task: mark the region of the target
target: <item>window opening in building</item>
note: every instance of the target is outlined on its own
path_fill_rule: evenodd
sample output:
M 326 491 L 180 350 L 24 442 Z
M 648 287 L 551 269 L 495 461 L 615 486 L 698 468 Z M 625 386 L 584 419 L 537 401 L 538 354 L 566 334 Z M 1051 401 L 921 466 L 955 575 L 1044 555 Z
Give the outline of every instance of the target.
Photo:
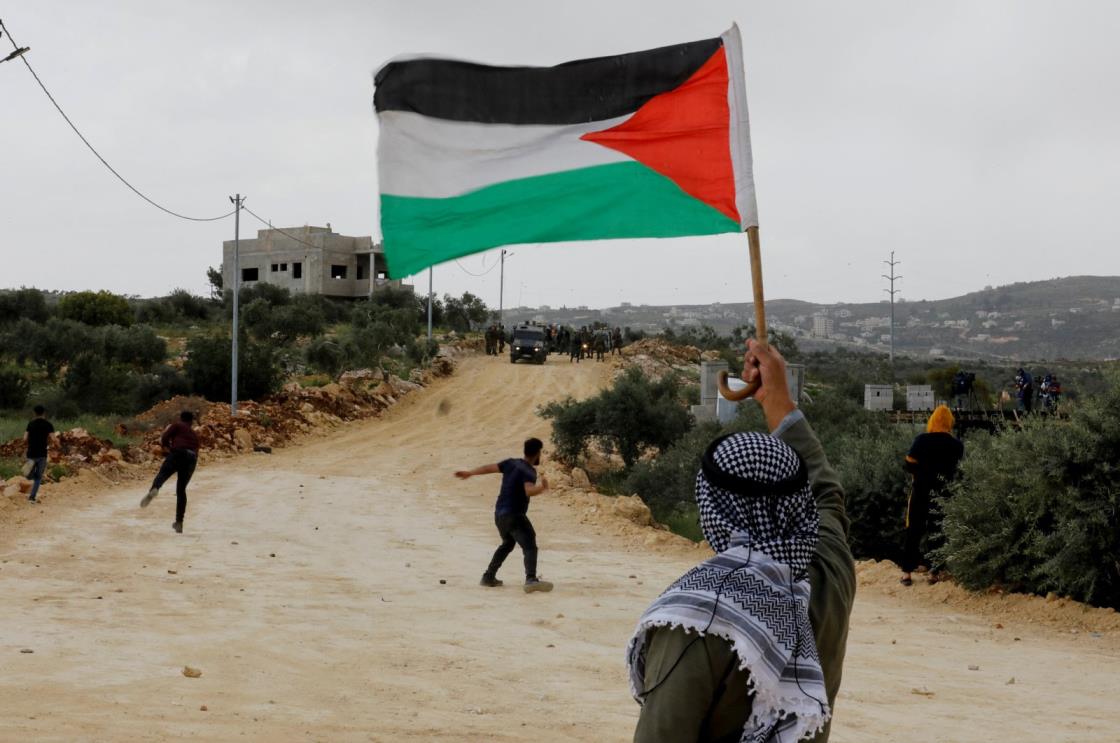
M 358 263 L 357 268 L 357 280 L 363 280 L 368 278 L 367 271 L 366 272 L 367 267 L 362 263 Z
M 332 264 L 331 269 L 331 279 L 347 279 L 347 266 L 345 265 Z
M 253 282 L 258 281 L 259 276 L 259 272 L 258 268 L 244 268 L 242 271 L 242 282 Z
M 270 268 L 271 272 L 277 272 L 278 270 L 278 264 L 273 263 Z
M 293 278 L 298 279 L 302 278 L 302 262 L 294 262 L 292 265 L 292 274 Z
M 280 271 L 283 272 L 287 272 L 288 270 L 288 264 L 286 263 L 281 263 L 280 266 Z

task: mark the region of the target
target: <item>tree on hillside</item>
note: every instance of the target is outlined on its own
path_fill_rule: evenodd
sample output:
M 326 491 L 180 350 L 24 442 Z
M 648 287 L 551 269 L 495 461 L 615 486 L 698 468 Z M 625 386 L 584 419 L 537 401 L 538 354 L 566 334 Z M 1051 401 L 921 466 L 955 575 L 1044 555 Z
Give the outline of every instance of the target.
M 467 332 L 479 328 L 486 322 L 489 312 L 485 303 L 478 297 L 469 292 L 465 292 L 459 299 L 448 294 L 444 296 L 443 307 L 446 325 L 457 332 Z
M 33 288 L 21 288 L 17 290 L 0 292 L 0 327 L 17 322 L 21 319 L 25 319 L 38 323 L 43 323 L 48 319 L 50 312 L 43 292 Z
M 215 300 L 221 300 L 223 296 L 223 276 L 220 268 L 207 267 L 207 278 L 211 288 L 211 298 Z
M 72 320 L 91 326 L 118 325 L 125 327 L 130 326 L 134 320 L 134 312 L 125 297 L 103 290 L 98 292 L 88 291 L 75 292 L 64 296 L 58 306 L 59 317 Z
M 574 463 L 596 442 L 605 453 L 618 453 L 627 468 L 631 468 L 648 449 L 664 450 L 689 430 L 693 424 L 691 416 L 681 401 L 681 387 L 676 375 L 667 375 L 658 380 L 652 380 L 632 366 L 612 386 L 587 400 L 577 401 L 571 398 L 546 405 L 539 410 L 542 417 L 552 420 L 553 436 L 560 458 Z

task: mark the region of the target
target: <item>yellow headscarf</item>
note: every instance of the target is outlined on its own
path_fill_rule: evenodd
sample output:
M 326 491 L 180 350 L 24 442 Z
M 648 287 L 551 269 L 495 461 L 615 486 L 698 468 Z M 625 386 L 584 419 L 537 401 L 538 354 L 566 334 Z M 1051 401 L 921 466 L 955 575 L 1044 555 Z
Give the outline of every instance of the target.
M 946 405 L 939 405 L 932 413 L 927 422 L 927 433 L 951 433 L 955 423 L 954 415 Z

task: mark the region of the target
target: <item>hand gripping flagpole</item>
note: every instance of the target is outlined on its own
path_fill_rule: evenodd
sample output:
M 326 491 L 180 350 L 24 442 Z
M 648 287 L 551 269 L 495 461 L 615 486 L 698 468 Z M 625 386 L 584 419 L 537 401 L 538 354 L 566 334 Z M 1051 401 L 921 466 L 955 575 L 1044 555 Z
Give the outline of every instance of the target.
M 747 227 L 751 270 L 756 331 L 755 338 L 762 348 L 768 348 L 768 334 L 765 314 L 759 230 L 757 226 Z M 754 395 L 761 385 L 761 377 L 757 378 L 739 390 L 732 390 L 727 382 L 728 376 L 727 372 L 720 372 L 717 383 L 720 394 L 729 401 L 741 401 Z

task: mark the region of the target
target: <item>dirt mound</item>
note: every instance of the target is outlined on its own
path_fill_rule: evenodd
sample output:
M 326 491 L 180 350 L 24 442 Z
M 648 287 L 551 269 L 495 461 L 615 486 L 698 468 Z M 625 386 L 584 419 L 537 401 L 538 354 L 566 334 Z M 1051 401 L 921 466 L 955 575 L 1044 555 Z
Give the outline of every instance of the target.
M 668 373 L 696 371 L 701 361 L 719 359 L 719 354 L 714 351 L 703 351 L 693 346 L 680 346 L 671 344 L 660 338 L 647 338 L 626 346 L 621 350 L 625 367 L 637 367 L 648 377 L 659 378 Z
M 913 587 L 904 587 L 899 582 L 899 569 L 891 561 L 871 561 L 857 562 L 857 576 L 861 590 L 871 589 L 907 602 L 936 607 L 941 611 L 952 610 L 985 617 L 1001 630 L 1003 623 L 1029 624 L 1049 627 L 1073 634 L 1086 633 L 1120 633 L 1120 613 L 1110 608 L 1099 608 L 1051 594 L 1046 597 L 1028 594 L 1012 593 L 995 587 L 983 593 L 970 591 L 948 580 L 929 585 L 923 576 L 916 576 Z

